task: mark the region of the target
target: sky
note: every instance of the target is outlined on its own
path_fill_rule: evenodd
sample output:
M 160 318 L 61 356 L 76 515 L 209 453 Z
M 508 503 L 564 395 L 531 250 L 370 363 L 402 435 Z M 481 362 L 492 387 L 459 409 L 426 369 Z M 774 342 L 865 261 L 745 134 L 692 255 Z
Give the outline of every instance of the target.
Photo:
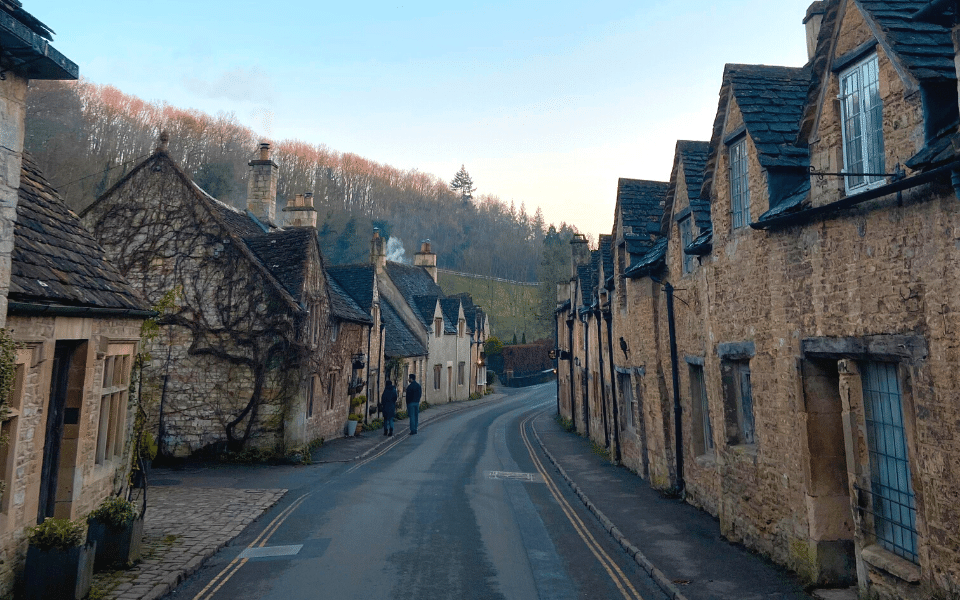
M 491 194 L 532 214 L 540 206 L 548 223 L 566 222 L 593 236 L 611 231 L 618 178 L 669 180 L 676 140 L 709 140 L 724 63 L 802 66 L 807 58 L 802 20 L 811 0 L 717 0 L 710 2 L 629 1 L 381 2 L 166 0 L 162 2 L 86 0 L 23 0 L 24 8 L 55 31 L 53 46 L 79 65 L 81 77 L 143 98 L 210 113 L 229 112 L 266 139 L 299 139 L 403 169 L 418 169 L 449 181 L 464 164 L 480 194 Z

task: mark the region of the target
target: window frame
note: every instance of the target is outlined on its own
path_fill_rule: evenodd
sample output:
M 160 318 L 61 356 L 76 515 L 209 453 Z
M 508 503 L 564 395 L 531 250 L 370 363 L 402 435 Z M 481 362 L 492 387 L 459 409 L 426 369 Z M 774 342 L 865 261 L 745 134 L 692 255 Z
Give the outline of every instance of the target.
M 97 434 L 94 461 L 97 466 L 121 457 L 125 444 L 125 427 L 131 375 L 136 348 L 134 344 L 110 344 L 104 357 L 100 381 L 100 392 L 99 417 L 97 423 Z
M 442 364 L 434 364 L 434 384 L 433 389 L 438 392 L 441 388 L 442 370 Z
M 750 360 L 745 358 L 731 358 L 722 360 L 721 367 L 725 406 L 726 445 L 731 446 L 753 446 L 757 445 L 756 426 L 756 411 L 751 377 Z
M 694 430 L 693 441 L 696 456 L 707 456 L 715 454 L 715 445 L 713 437 L 712 425 L 710 421 L 709 396 L 707 392 L 704 365 L 688 363 L 689 387 L 692 412 L 692 419 L 691 423 Z
M 749 184 L 749 158 L 747 150 L 747 138 L 745 134 L 728 143 L 728 176 L 730 203 L 731 230 L 739 230 L 749 227 L 751 220 L 750 212 L 751 208 Z
M 875 52 L 837 73 L 840 126 L 842 137 L 843 172 L 866 173 L 877 174 L 872 176 L 844 176 L 844 188 L 847 195 L 855 194 L 875 188 L 886 183 L 886 177 L 878 174 L 886 172 L 886 162 L 883 129 L 883 102 L 879 92 L 879 55 Z M 859 153 L 853 140 L 849 140 L 848 121 L 857 125 L 861 132 L 856 140 L 859 144 Z M 855 78 L 857 89 L 848 91 L 846 87 L 847 83 Z M 856 101 L 856 112 L 852 115 L 847 113 L 853 108 Z M 856 161 L 851 159 L 859 154 Z M 876 101 L 868 105 L 872 98 Z

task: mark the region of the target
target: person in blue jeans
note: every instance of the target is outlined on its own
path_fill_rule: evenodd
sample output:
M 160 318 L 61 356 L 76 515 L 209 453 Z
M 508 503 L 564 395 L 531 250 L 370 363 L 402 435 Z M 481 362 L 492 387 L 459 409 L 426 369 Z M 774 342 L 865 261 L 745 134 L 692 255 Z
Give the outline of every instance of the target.
M 420 385 L 416 380 L 415 374 L 409 374 L 409 383 L 405 391 L 408 415 L 410 420 L 410 435 L 417 434 L 419 418 L 419 405 L 422 394 L 422 389 Z
M 385 388 L 381 397 L 381 406 L 384 422 L 384 436 L 392 436 L 394 432 L 394 421 L 396 410 L 398 396 L 397 391 L 391 380 L 387 379 L 385 384 Z

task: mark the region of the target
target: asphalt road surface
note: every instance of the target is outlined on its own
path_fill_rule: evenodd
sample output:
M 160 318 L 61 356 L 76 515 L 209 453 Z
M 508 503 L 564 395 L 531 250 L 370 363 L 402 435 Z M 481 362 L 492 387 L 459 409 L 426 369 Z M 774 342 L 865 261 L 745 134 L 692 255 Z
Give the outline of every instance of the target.
M 590 599 L 663 600 L 663 593 L 584 508 L 542 453 L 529 428 L 556 426 L 543 416 L 555 414 L 556 385 L 549 384 L 507 392 L 506 399 L 484 405 L 473 405 L 423 425 L 416 436 L 403 435 L 361 462 L 315 465 L 299 469 L 292 479 L 262 486 L 251 480 L 248 487 L 272 487 L 277 483 L 292 489 L 282 501 L 168 597 L 177 600 L 261 599 L 265 600 L 334 599 Z

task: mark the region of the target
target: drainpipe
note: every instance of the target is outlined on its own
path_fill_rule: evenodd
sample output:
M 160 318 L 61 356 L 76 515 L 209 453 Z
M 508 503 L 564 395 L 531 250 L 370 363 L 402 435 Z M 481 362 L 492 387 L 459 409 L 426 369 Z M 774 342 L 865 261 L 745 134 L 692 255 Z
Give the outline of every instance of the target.
M 616 383 L 615 365 L 613 359 L 614 353 L 612 342 L 612 310 L 608 308 L 608 310 L 603 313 L 603 317 L 607 324 L 608 338 L 608 350 L 612 397 L 613 425 L 615 452 L 615 456 L 618 464 L 622 461 L 619 433 L 618 397 Z
M 584 380 L 586 383 L 584 392 L 583 407 L 586 438 L 590 439 L 591 434 L 589 401 L 590 393 L 590 378 L 589 345 L 589 316 L 583 316 L 582 321 L 584 328 Z
M 371 356 L 370 354 L 371 340 L 373 324 L 368 329 L 368 334 L 367 355 L 366 368 L 365 387 L 367 391 L 366 398 L 366 402 L 364 410 L 364 424 L 368 424 L 369 406 L 371 391 L 369 386 L 370 380 L 370 370 Z
M 385 326 L 382 322 L 380 325 L 380 334 L 378 356 L 377 387 L 377 394 L 376 398 L 378 407 L 380 406 L 381 383 L 382 383 L 381 379 L 385 368 L 384 359 L 384 334 Z M 380 410 L 378 409 L 377 414 L 380 419 Z M 398 390 L 400 389 L 398 385 Z
M 676 449 L 677 491 L 682 493 L 685 487 L 684 476 L 681 407 L 679 384 L 678 352 L 677 347 L 673 298 L 674 288 L 668 281 L 663 283 L 666 299 L 671 359 L 674 406 L 674 420 Z
M 605 388 L 605 380 L 603 354 L 602 332 L 601 323 L 601 313 L 598 301 L 598 306 L 594 309 L 593 313 L 597 323 L 596 327 L 598 344 L 598 359 L 600 379 L 601 400 L 602 408 L 602 417 L 605 439 L 605 447 L 610 450 L 610 436 L 607 415 L 607 406 Z
M 555 342 L 554 346 L 557 350 L 555 369 L 556 369 L 557 407 L 557 415 L 561 416 L 560 399 L 560 390 L 559 371 L 561 356 L 562 352 L 559 347 L 559 332 L 560 328 L 559 319 L 559 312 L 555 312 Z
M 575 377 L 573 357 L 573 320 L 571 319 L 567 321 L 569 344 L 568 346 L 569 350 L 569 364 L 570 378 L 569 387 L 571 407 L 571 414 L 573 431 L 576 431 L 576 414 L 574 388 Z M 575 311 L 577 309 L 573 308 L 571 309 Z

